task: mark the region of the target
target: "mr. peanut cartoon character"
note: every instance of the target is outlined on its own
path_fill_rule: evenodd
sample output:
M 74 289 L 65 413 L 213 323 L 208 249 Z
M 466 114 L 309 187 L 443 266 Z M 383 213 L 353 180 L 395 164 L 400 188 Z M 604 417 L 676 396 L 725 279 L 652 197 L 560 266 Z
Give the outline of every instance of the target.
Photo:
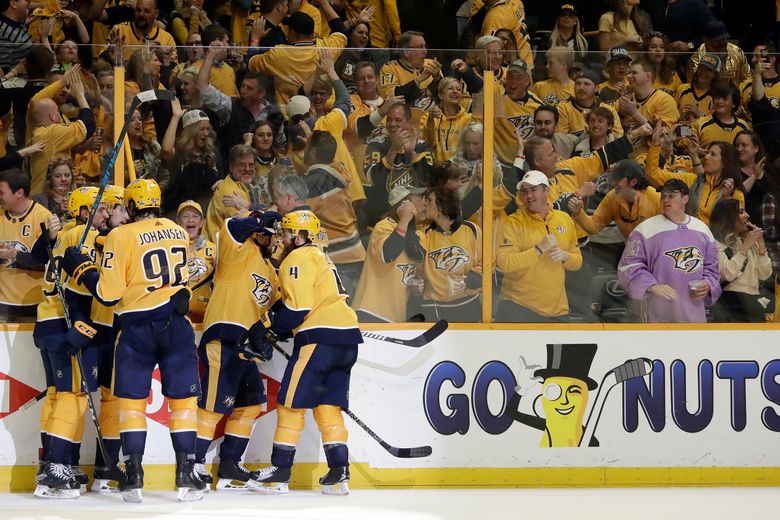
M 547 344 L 547 368 L 542 369 L 539 365 L 527 365 L 524 358 L 520 357 L 521 367 L 514 396 L 510 400 L 507 413 L 517 421 L 543 431 L 540 447 L 557 447 L 600 446 L 594 434 L 609 392 L 615 386 L 627 380 L 645 376 L 653 370 L 653 362 L 647 358 L 631 359 L 607 372 L 599 384 L 588 375 L 598 346 L 594 344 Z M 521 397 L 541 381 L 542 393 L 533 400 L 540 399 L 545 418 L 520 412 L 518 408 Z M 599 388 L 586 423 L 583 420 L 589 399 L 589 392 Z
M 598 384 L 588 374 L 597 349 L 597 344 L 547 344 L 547 368 L 542 368 L 536 365 L 522 367 L 518 379 L 518 385 L 508 407 L 508 413 L 516 420 L 526 425 L 544 431 L 539 447 L 577 447 L 580 443 L 583 433 L 583 420 L 589 398 L 589 392 L 597 388 Z M 542 394 L 535 399 L 540 399 L 545 418 L 520 412 L 518 408 L 522 395 L 542 379 Z M 589 446 L 599 446 L 596 438 L 592 436 Z M 520 362 L 525 365 L 523 358 Z

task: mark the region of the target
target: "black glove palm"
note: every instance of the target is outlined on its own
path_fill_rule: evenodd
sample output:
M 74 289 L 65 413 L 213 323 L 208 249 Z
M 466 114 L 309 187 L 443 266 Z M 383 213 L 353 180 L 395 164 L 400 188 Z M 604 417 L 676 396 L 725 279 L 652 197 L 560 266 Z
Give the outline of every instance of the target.
M 74 278 L 77 283 L 80 283 L 81 276 L 90 269 L 96 269 L 95 264 L 89 256 L 81 252 L 75 246 L 70 246 L 65 251 L 61 264 L 63 270 L 70 276 Z

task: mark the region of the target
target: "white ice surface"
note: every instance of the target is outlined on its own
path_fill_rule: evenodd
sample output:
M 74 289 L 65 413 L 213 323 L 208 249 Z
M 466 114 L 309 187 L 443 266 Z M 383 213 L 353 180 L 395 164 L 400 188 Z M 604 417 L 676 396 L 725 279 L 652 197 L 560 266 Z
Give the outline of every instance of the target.
M 346 497 L 325 496 L 315 491 L 292 491 L 286 496 L 262 496 L 247 492 L 209 493 L 201 503 L 177 504 L 174 492 L 145 492 L 143 504 L 126 504 L 118 497 L 105 497 L 89 494 L 73 501 L 36 499 L 30 494 L 0 494 L 0 519 L 81 520 L 120 520 L 127 519 L 202 520 L 233 519 L 272 520 L 419 520 L 455 519 L 482 520 L 533 518 L 577 520 L 638 519 L 710 520 L 742 518 L 776 518 L 780 488 L 670 488 L 528 489 L 451 489 L 354 490 Z

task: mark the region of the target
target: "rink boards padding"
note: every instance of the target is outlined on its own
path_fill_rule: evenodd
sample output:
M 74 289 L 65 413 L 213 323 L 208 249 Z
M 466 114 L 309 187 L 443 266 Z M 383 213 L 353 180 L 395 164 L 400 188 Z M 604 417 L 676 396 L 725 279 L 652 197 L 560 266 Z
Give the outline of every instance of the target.
M 455 324 L 437 340 L 420 350 L 367 338 L 352 376 L 350 409 L 386 441 L 396 447 L 432 446 L 431 456 L 417 459 L 394 458 L 348 418 L 352 487 L 483 486 L 780 485 L 780 453 L 776 449 L 780 420 L 780 331 L 774 324 L 763 327 L 617 326 L 594 325 L 545 327 Z M 38 455 L 40 402 L 23 407 L 45 387 L 42 368 L 29 325 L 0 325 L 0 491 L 31 489 Z M 148 403 L 147 488 L 171 488 L 173 455 L 167 428 L 169 409 L 156 380 Z M 258 418 L 245 459 L 252 468 L 268 464 L 275 421 L 275 399 L 285 362 L 279 355 L 260 368 L 270 399 Z M 316 425 L 310 414 L 298 448 L 292 483 L 300 489 L 315 486 L 325 467 Z M 611 371 L 633 357 L 652 361 L 652 373 L 612 385 Z M 370 327 L 384 334 L 402 338 L 416 337 L 426 325 Z M 577 447 L 585 424 L 599 415 L 594 432 L 599 447 Z M 88 422 L 82 449 L 82 465 L 88 467 L 94 456 L 93 427 Z M 517 385 L 524 388 L 517 421 L 505 413 Z M 602 411 L 591 416 L 597 397 Z M 572 447 L 546 447 L 550 441 Z M 212 462 L 217 442 L 207 457 Z

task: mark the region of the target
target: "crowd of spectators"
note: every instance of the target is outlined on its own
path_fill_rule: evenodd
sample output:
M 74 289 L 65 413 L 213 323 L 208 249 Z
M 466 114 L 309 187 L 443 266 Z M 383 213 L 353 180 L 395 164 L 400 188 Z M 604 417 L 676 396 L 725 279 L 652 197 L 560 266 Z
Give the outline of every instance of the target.
M 152 178 L 161 186 L 164 214 L 179 221 L 191 236 L 192 257 L 214 241 L 224 219 L 254 209 L 312 207 L 325 230 L 319 241 L 336 265 L 344 290 L 363 321 L 403 321 L 410 316 L 471 322 L 481 320 L 482 269 L 493 272 L 494 318 L 501 322 L 591 321 L 767 321 L 774 313 L 774 275 L 780 267 L 780 88 L 777 70 L 777 7 L 756 0 L 736 11 L 731 3 L 694 0 L 551 2 L 511 0 L 221 0 L 0 0 L 0 321 L 24 321 L 34 318 L 44 266 L 31 262 L 29 253 L 41 231 L 38 206 L 65 221 L 68 192 L 82 185 L 97 185 L 115 153 L 115 116 L 127 120 L 127 141 L 119 148 L 125 179 Z M 493 135 L 492 208 L 482 208 L 484 135 Z M 137 93 L 152 89 L 171 90 L 176 99 L 144 103 L 132 113 L 124 113 Z M 485 217 L 494 220 L 493 258 L 483 258 L 482 230 Z M 494 72 L 493 120 L 485 121 L 485 71 Z M 125 106 L 115 106 L 116 66 L 123 65 Z M 197 276 L 199 291 L 192 304 L 196 318 L 209 299 Z

